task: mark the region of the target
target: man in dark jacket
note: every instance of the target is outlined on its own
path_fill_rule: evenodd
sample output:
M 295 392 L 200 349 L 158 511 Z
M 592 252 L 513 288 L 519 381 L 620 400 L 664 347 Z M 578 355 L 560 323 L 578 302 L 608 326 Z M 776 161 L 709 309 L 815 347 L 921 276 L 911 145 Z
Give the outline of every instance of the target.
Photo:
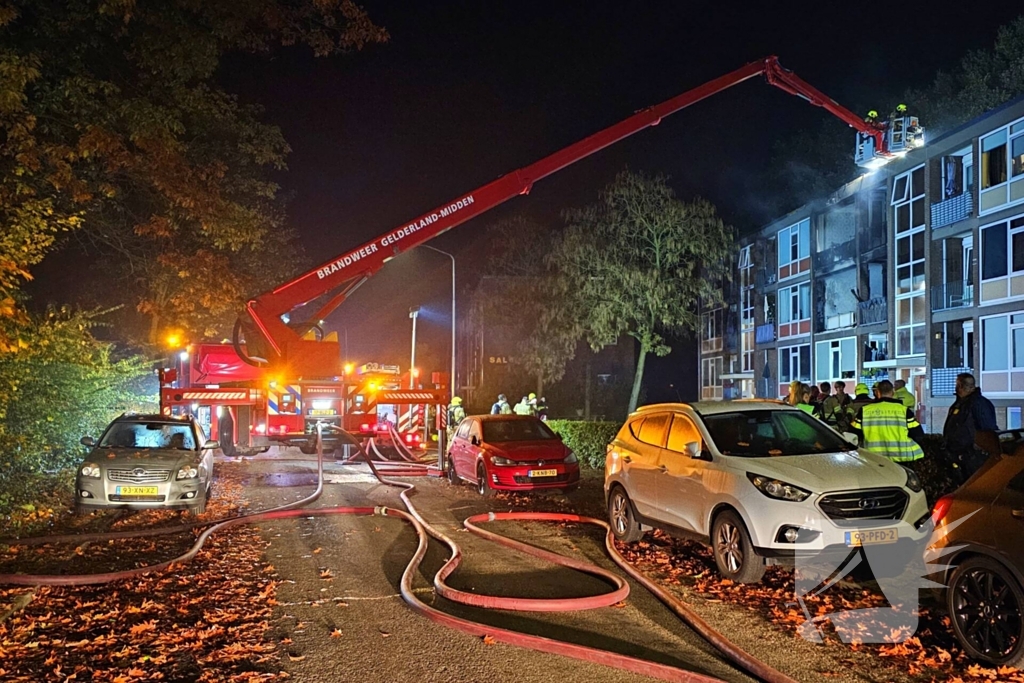
M 968 373 L 962 373 L 957 376 L 955 390 L 957 397 L 947 416 L 943 431 L 943 436 L 955 470 L 954 477 L 962 483 L 972 476 L 982 465 L 991 454 L 978 446 L 980 432 L 982 439 L 991 438 L 998 429 L 994 407 L 990 400 L 984 397 L 976 385 L 975 377 Z

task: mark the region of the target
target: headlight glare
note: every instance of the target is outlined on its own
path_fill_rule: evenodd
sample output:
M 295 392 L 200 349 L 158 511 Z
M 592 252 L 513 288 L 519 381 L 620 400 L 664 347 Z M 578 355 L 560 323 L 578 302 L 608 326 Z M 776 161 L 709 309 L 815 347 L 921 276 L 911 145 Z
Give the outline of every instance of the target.
M 915 493 L 922 491 L 923 487 L 921 480 L 915 472 L 909 468 L 904 466 L 904 468 L 907 474 L 906 487 L 910 490 Z
M 196 478 L 199 473 L 198 469 L 195 466 L 187 465 L 180 468 L 177 474 L 176 479 L 180 480 L 185 479 L 189 479 Z
M 747 477 L 751 482 L 760 492 L 769 497 L 779 500 L 798 502 L 805 500 L 810 494 L 810 492 L 785 482 L 769 477 L 748 472 Z
M 85 463 L 80 470 L 81 476 L 89 478 L 101 478 L 101 472 L 97 464 Z

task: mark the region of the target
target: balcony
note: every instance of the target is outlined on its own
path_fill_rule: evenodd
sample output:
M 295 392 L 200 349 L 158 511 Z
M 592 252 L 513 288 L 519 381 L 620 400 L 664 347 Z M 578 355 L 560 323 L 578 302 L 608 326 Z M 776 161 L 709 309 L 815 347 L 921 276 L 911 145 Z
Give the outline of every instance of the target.
M 844 263 L 852 263 L 856 258 L 857 251 L 856 240 L 849 240 L 849 241 L 833 245 L 823 250 L 814 253 L 812 259 L 813 263 L 813 267 L 816 272 L 827 272 Z
M 931 392 L 933 397 L 948 396 L 955 396 L 955 384 L 957 375 L 963 373 L 968 373 L 973 374 L 973 369 L 965 367 L 959 367 L 957 368 L 932 368 L 931 377 Z
M 772 343 L 776 340 L 774 323 L 766 323 L 755 327 L 755 344 L 765 344 Z
M 931 204 L 931 227 L 934 229 L 953 224 L 959 221 L 969 217 L 973 214 L 973 198 L 971 193 L 965 191 L 964 193 L 936 203 Z
M 858 312 L 859 324 L 864 325 L 883 323 L 887 321 L 887 299 L 884 297 L 874 297 L 874 298 L 864 301 L 858 303 Z
M 932 299 L 931 303 L 933 311 L 939 311 L 973 306 L 974 300 L 974 285 L 964 281 L 954 281 L 932 286 L 931 291 Z

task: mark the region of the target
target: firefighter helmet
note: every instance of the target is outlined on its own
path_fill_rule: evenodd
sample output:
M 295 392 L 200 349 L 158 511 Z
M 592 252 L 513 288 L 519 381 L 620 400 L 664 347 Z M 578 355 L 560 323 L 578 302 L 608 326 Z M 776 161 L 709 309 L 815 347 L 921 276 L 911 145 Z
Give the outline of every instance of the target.
M 451 403 L 453 405 L 458 406 L 462 404 L 462 400 L 460 397 L 456 396 L 452 398 Z
M 897 105 L 896 109 L 897 113 L 904 114 L 907 112 L 907 106 L 902 103 Z
M 870 110 L 867 114 L 867 118 L 870 119 L 877 119 L 879 115 L 877 111 L 875 110 Z
M 855 395 L 865 395 L 869 393 L 869 389 L 866 383 L 858 383 L 855 388 Z
M 529 400 L 533 400 L 537 398 L 535 393 L 532 393 L 532 391 L 529 395 Z

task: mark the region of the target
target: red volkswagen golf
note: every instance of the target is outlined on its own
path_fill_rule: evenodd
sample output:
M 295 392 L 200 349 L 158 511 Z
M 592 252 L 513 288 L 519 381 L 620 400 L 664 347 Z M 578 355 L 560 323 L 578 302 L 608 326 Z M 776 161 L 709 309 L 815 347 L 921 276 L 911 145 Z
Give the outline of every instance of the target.
M 526 491 L 538 489 L 561 489 L 568 494 L 579 486 L 579 465 L 575 455 L 549 427 L 534 416 L 500 415 L 468 416 L 460 424 L 448 450 L 446 473 L 451 483 L 456 486 L 463 480 L 474 484 L 481 495 L 488 496 L 494 491 Z

